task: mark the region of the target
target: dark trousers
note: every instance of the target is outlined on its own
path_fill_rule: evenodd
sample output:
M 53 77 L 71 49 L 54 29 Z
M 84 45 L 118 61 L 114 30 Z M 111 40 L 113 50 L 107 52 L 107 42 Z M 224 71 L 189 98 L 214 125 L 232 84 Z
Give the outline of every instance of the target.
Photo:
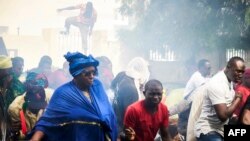
M 199 141 L 224 141 L 223 137 L 218 133 L 214 131 L 210 132 L 204 135 L 205 134 L 201 134 L 199 138 L 196 139 Z

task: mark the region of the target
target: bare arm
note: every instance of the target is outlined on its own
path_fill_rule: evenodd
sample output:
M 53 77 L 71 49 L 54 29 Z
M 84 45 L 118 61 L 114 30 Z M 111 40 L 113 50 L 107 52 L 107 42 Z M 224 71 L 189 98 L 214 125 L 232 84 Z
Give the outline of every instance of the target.
M 236 94 L 236 96 L 232 103 L 228 108 L 225 103 L 221 104 L 218 104 L 214 105 L 215 110 L 218 117 L 222 122 L 226 121 L 229 117 L 231 117 L 233 113 L 240 103 L 242 95 L 241 97 L 241 94 Z
M 56 10 L 59 12 L 66 10 L 70 10 L 79 9 L 81 7 L 77 6 L 68 6 L 70 7 L 60 8 Z
M 41 131 L 36 131 L 32 137 L 30 141 L 41 141 L 44 136 L 44 133 Z
M 168 128 L 164 127 L 163 126 L 160 130 L 160 134 L 161 134 L 162 141 L 171 141 L 172 140 L 170 134 L 168 130 Z
M 189 104 L 192 102 L 184 99 L 183 100 L 171 107 L 169 109 L 170 116 L 172 116 L 176 114 L 178 114 L 183 111 L 187 110 L 189 108 Z

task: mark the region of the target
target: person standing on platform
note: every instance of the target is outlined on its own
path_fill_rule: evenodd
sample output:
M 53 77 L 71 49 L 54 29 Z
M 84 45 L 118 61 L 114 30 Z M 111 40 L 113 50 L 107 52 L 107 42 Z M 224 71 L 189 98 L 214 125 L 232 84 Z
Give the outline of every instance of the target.
M 75 5 L 77 6 L 71 6 L 57 9 L 58 13 L 59 12 L 66 10 L 69 10 L 80 9 L 80 14 L 77 16 L 72 17 L 68 17 L 65 21 L 65 26 L 64 24 L 65 30 L 60 32 L 63 34 L 68 35 L 70 30 L 70 26 L 73 25 L 79 28 L 81 36 L 83 53 L 87 55 L 88 51 L 87 53 L 89 47 L 88 46 L 88 36 L 89 38 L 92 34 L 92 31 L 97 18 L 97 13 L 93 6 L 93 4 L 92 2 L 88 2 L 85 4 L 86 3 Z

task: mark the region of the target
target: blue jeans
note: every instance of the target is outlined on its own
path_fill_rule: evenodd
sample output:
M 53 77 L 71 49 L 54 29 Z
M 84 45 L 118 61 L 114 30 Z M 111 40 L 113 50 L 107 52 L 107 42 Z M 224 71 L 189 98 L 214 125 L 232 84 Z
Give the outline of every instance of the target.
M 211 132 L 210 132 L 204 135 L 205 134 L 201 134 L 199 138 L 196 139 L 199 141 L 223 141 L 224 140 L 222 136 L 218 133 L 214 131 L 213 131 Z

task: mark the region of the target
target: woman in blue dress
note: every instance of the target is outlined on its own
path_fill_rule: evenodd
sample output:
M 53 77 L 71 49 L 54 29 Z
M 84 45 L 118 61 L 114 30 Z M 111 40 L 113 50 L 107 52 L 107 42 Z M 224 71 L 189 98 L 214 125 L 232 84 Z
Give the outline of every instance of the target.
M 67 83 L 56 89 L 44 114 L 39 120 L 30 134 L 32 141 L 44 140 L 53 141 L 112 141 L 116 141 L 117 137 L 117 133 L 116 120 L 115 115 L 111 106 L 109 102 L 101 82 L 94 77 L 97 73 L 97 67 L 100 63 L 90 55 L 86 56 L 78 52 L 74 53 L 68 53 L 64 56 L 69 63 L 69 70 L 72 76 L 73 76 L 73 80 Z

